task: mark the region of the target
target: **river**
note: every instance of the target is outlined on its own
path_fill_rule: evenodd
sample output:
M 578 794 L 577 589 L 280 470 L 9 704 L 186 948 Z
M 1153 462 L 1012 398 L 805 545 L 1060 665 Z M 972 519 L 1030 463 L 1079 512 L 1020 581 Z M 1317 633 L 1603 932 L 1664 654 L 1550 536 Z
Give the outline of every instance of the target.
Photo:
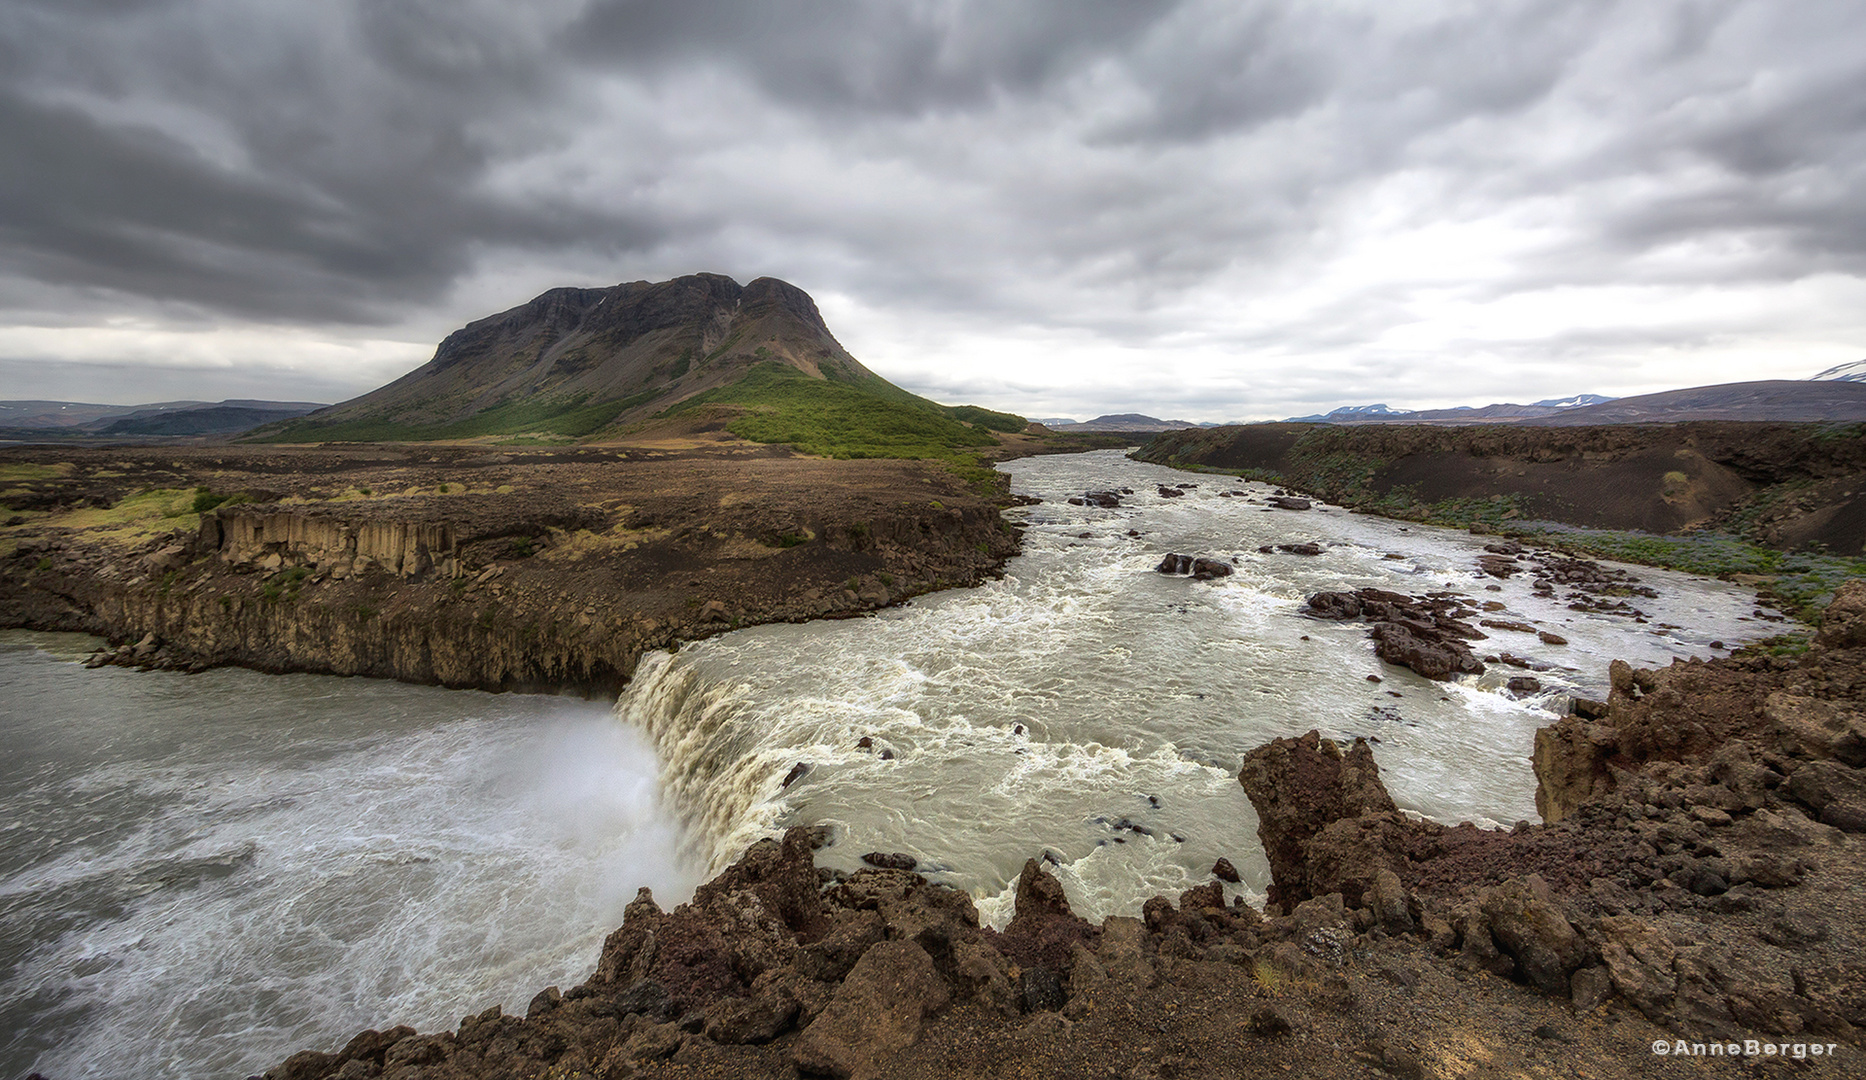
M 1236 772 L 1243 752 L 1279 734 L 1367 735 L 1399 805 L 1439 820 L 1505 824 L 1534 817 L 1531 739 L 1571 692 L 1599 696 L 1611 658 L 1656 665 L 1773 632 L 1751 616 L 1754 595 L 1718 582 L 1632 567 L 1660 596 L 1636 601 L 1650 621 L 1578 612 L 1476 570 L 1484 538 L 1324 509 L 1268 510 L 1265 486 L 1169 470 L 1103 452 L 1010 462 L 1015 489 L 1045 501 L 1017 511 L 1027 546 L 1001 580 L 850 621 L 756 627 L 650 656 L 613 711 L 607 704 L 224 669 L 193 676 L 80 667 L 88 638 L 0 633 L 0 993 L 0 1073 L 76 1077 L 246 1077 L 305 1047 L 332 1049 L 363 1027 L 448 1027 L 495 1002 L 520 1012 L 537 988 L 581 981 L 638 885 L 672 904 L 751 841 L 794 823 L 829 823 L 835 837 L 818 862 L 851 871 L 867 851 L 910 853 L 931 877 L 969 891 L 987 919 L 1002 923 L 1023 860 L 1045 855 L 1082 914 L 1134 913 L 1146 897 L 1204 882 L 1220 855 L 1244 872 L 1233 893 L 1259 898 L 1268 876 Z M 1305 619 L 1297 610 L 1308 593 L 1366 585 L 1413 593 L 1454 588 L 1568 638 L 1564 647 L 1506 630 L 1479 644 L 1547 662 L 1544 692 L 1519 699 L 1502 688 L 1512 669 L 1436 684 L 1374 659 L 1362 626 Z M 1166 550 L 1237 558 L 1235 576 L 1203 583 L 1152 571 Z M 1137 492 L 1116 510 L 1068 505 L 1069 495 L 1123 485 Z M 1261 544 L 1322 543 L 1322 555 L 1259 554 Z M 1198 484 L 1176 499 L 1157 495 L 1158 483 Z
M 1678 573 L 1625 566 L 1660 596 L 1633 598 L 1647 619 L 1571 611 L 1565 595 L 1537 597 L 1526 574 L 1498 581 L 1476 566 L 1488 538 L 1325 508 L 1296 512 L 1265 507 L 1271 487 L 1126 460 L 1118 450 L 1009 462 L 1015 490 L 1044 501 L 1010 514 L 1027 525 L 1024 550 L 1000 582 L 929 597 L 860 621 L 755 627 L 647 658 L 617 709 L 630 726 L 650 733 L 667 765 L 664 783 L 697 856 L 717 868 L 756 838 L 795 823 L 831 824 L 836 840 L 818 863 L 852 871 L 866 852 L 911 854 L 931 877 L 971 892 L 986 919 L 1004 922 L 1023 861 L 1046 855 L 1076 909 L 1091 917 L 1136 913 L 1146 898 L 1207 882 L 1215 859 L 1227 856 L 1244 876 L 1231 892 L 1259 900 L 1269 880 L 1250 805 L 1235 779 L 1243 753 L 1272 738 L 1316 729 L 1337 738 L 1367 735 L 1398 805 L 1440 821 L 1501 825 L 1536 819 L 1530 755 L 1535 729 L 1553 721 L 1572 693 L 1605 698 L 1606 666 L 1616 657 L 1649 667 L 1769 634 L 1751 591 Z M 1567 639 L 1555 647 L 1528 633 L 1500 630 L 1474 647 L 1544 662 L 1543 692 L 1518 699 L 1504 684 L 1523 671 L 1500 665 L 1456 683 L 1435 683 L 1375 659 L 1363 624 L 1315 621 L 1298 613 L 1308 594 L 1367 586 L 1414 594 L 1454 589 Z M 1208 583 L 1153 572 L 1166 551 L 1236 558 L 1235 575 Z M 1116 510 L 1068 504 L 1069 496 L 1124 486 L 1133 491 Z M 1322 555 L 1260 554 L 1262 545 L 1318 542 Z M 1160 484 L 1196 484 L 1176 498 L 1158 495 Z M 799 762 L 809 770 L 783 787 Z
M 431 689 L 377 681 L 218 670 L 192 676 L 79 665 L 93 638 L 13 632 L 0 635 L 0 911 L 0 1076 L 234 1078 L 251 1076 L 304 1047 L 334 1048 L 360 1029 L 410 1023 L 429 1031 L 496 1003 L 520 1012 L 540 987 L 582 981 L 639 884 L 676 898 L 690 893 L 702 868 L 680 858 L 672 817 L 660 805 L 655 754 L 636 733 L 615 723 L 606 702 Z

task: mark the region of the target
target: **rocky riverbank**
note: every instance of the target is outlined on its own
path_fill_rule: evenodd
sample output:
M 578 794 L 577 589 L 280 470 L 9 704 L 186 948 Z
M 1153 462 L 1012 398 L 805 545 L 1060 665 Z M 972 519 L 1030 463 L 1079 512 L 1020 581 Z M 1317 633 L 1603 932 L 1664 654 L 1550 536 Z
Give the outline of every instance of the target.
M 1256 472 L 1338 503 L 1402 518 L 1499 525 L 1525 518 L 1604 529 L 1628 529 L 1661 534 L 1713 526 L 1771 548 L 1860 556 L 1866 543 L 1866 430 L 1859 425 L 1696 422 L 1589 427 L 1261 424 L 1161 433 L 1136 456 L 1160 464 Z
M 893 460 L 841 461 L 799 457 L 782 448 L 739 444 L 687 449 L 600 448 L 539 450 L 446 446 L 24 448 L 0 454 L 0 626 L 90 632 L 112 643 L 94 662 L 194 670 L 228 663 L 262 670 L 364 675 L 481 689 L 611 692 L 629 677 L 641 653 L 744 625 L 855 615 L 937 589 L 974 584 L 997 573 L 1019 546 L 1017 534 L 998 514 L 1009 495 L 978 492 L 937 463 Z
M 1847 585 L 1803 658 L 1740 657 L 1646 671 L 1615 665 L 1612 697 L 1597 720 L 1567 719 L 1540 732 L 1534 757 L 1547 824 L 1495 831 L 1425 822 L 1397 811 L 1366 741 L 1343 748 L 1315 734 L 1276 740 L 1249 753 L 1239 778 L 1257 810 L 1275 881 L 1265 909 L 1225 903 L 1217 880 L 1094 926 L 1074 915 L 1059 883 L 1033 858 L 1018 881 L 1014 918 L 1001 932 L 981 925 L 969 898 L 901 868 L 819 871 L 811 855 L 831 834 L 802 828 L 761 844 L 671 912 L 641 894 L 581 985 L 540 991 L 522 1018 L 489 1009 L 448 1032 L 368 1031 L 339 1048 L 304 1051 L 266 1074 L 270 1078 L 631 1077 L 1353 1077 L 1857 1075 L 1866 1015 L 1866 901 L 1857 888 L 1866 805 L 1866 586 Z

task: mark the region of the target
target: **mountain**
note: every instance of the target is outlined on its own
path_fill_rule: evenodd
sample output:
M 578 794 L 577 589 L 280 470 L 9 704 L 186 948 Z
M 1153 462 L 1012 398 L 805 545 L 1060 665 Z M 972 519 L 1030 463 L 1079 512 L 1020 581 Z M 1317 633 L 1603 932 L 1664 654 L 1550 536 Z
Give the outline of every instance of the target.
M 1866 382 L 1866 359 L 1834 366 L 1811 377 L 1809 381 L 1831 381 Z
M 1567 426 L 1634 423 L 1669 423 L 1703 420 L 1799 422 L 1850 422 L 1866 420 L 1866 382 L 1841 380 L 1762 380 L 1683 389 L 1614 400 L 1606 403 L 1565 410 L 1558 414 L 1527 420 L 1527 424 Z
M 20 429 L 78 429 L 145 411 L 203 406 L 208 403 L 194 401 L 181 401 L 139 405 L 109 405 L 89 403 L 40 400 L 0 400 L 0 427 Z
M 1605 403 L 1616 399 L 1606 396 L 1594 394 L 1581 394 L 1575 396 L 1559 399 L 1546 399 L 1532 403 L 1534 406 L 1559 409 L 1573 408 Z
M 894 386 L 858 362 L 832 335 L 807 292 L 769 276 L 742 286 L 724 275 L 702 273 L 656 283 L 640 281 L 603 288 L 556 288 L 512 309 L 472 322 L 444 338 L 427 364 L 370 393 L 254 434 L 263 441 L 389 441 L 511 436 L 571 439 L 616 432 L 652 418 L 716 432 L 723 427 L 754 441 L 792 443 L 808 451 L 853 456 L 911 456 L 996 442 L 990 431 L 1022 431 L 1023 418 L 970 406 L 941 406 Z
M 0 401 L 0 429 L 15 434 L 33 432 L 64 437 L 168 436 L 234 434 L 268 423 L 300 416 L 325 407 L 322 403 L 232 399 L 220 402 L 178 401 L 131 405 L 110 405 L 32 400 Z
M 1566 410 L 1615 400 L 1596 394 L 1581 394 L 1569 398 L 1547 399 L 1528 405 L 1505 403 L 1476 407 L 1465 406 L 1431 410 L 1407 411 L 1394 410 L 1383 404 L 1342 407 L 1328 413 L 1290 418 L 1287 422 L 1318 422 L 1336 424 L 1375 423 L 1396 423 L 1409 424 L 1426 423 L 1459 424 L 1508 422 L 1554 415 Z
M 1156 432 L 1205 426 L 1194 422 L 1182 420 L 1164 420 L 1140 414 L 1107 414 L 1087 421 L 1076 423 L 1048 424 L 1052 431 L 1064 432 Z
M 221 435 L 242 433 L 265 424 L 292 419 L 324 407 L 320 404 L 274 402 L 228 401 L 215 405 L 205 405 L 173 410 L 140 410 L 96 429 L 99 435 Z
M 1289 418 L 1288 422 L 1338 422 L 1350 420 L 1399 416 L 1410 416 L 1415 414 L 1392 410 L 1385 403 L 1368 405 L 1340 407 L 1328 413 Z

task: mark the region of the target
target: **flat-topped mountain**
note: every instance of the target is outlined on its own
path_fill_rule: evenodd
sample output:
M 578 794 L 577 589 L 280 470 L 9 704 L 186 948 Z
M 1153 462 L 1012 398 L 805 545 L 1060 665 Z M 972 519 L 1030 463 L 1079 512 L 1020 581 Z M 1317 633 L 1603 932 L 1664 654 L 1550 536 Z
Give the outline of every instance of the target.
M 1522 421 L 1529 425 L 1570 426 L 1631 423 L 1675 423 L 1695 421 L 1730 421 L 1812 423 L 1830 422 L 1847 423 L 1866 420 L 1866 383 L 1833 379 L 1825 380 L 1762 380 L 1689 388 L 1611 400 Z
M 942 446 L 969 440 L 967 422 L 1004 430 L 1022 430 L 1023 419 L 984 410 L 940 406 L 896 387 L 862 365 L 833 336 L 808 293 L 769 276 L 743 285 L 724 275 L 702 273 L 656 283 L 638 281 L 605 288 L 553 288 L 525 304 L 471 323 L 444 338 L 429 363 L 374 391 L 261 433 L 270 441 L 348 441 L 468 438 L 487 435 L 594 436 L 684 407 L 715 403 L 736 416 L 758 413 L 767 434 L 780 403 L 796 406 L 805 397 L 815 420 L 825 420 L 826 411 L 909 410 L 881 425 L 895 431 L 936 413 L 938 431 L 920 432 Z M 795 438 L 747 437 L 762 441 L 810 442 L 820 425 L 806 423 Z
M 1205 426 L 1191 421 L 1179 420 L 1165 420 L 1141 414 L 1128 413 L 1124 414 L 1106 414 L 1087 421 L 1049 425 L 1053 431 L 1068 432 L 1155 432 Z

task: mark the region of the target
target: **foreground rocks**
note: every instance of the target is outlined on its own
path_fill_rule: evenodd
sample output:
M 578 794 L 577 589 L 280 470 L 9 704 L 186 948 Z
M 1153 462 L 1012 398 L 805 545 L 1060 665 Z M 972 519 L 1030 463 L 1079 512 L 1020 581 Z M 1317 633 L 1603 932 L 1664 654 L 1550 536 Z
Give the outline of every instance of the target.
M 1062 883 L 1031 859 L 1016 881 L 1014 916 L 1001 932 L 980 925 L 970 897 L 904 870 L 872 867 L 841 878 L 811 865 L 824 833 L 804 828 L 761 843 L 672 912 L 641 894 L 582 985 L 538 993 L 522 1018 L 487 1009 L 449 1032 L 365 1031 L 338 1049 L 305 1051 L 266 1073 L 271 1079 L 500 1077 L 1186 1077 L 1743 1076 L 1860 1075 L 1866 1008 L 1866 901 L 1857 886 L 1861 835 L 1820 819 L 1855 792 L 1858 705 L 1866 691 L 1866 586 L 1852 585 L 1837 598 L 1816 648 L 1800 661 L 1748 657 L 1646 672 L 1615 669 L 1616 696 L 1596 725 L 1620 734 L 1577 744 L 1610 747 L 1602 772 L 1537 763 L 1543 791 L 1568 809 L 1551 824 L 1494 831 L 1415 820 L 1397 810 L 1365 741 L 1344 748 L 1314 732 L 1253 749 L 1239 774 L 1272 865 L 1271 901 L 1261 910 L 1227 899 L 1219 880 L 1146 903 L 1140 916 L 1089 922 L 1074 914 Z

